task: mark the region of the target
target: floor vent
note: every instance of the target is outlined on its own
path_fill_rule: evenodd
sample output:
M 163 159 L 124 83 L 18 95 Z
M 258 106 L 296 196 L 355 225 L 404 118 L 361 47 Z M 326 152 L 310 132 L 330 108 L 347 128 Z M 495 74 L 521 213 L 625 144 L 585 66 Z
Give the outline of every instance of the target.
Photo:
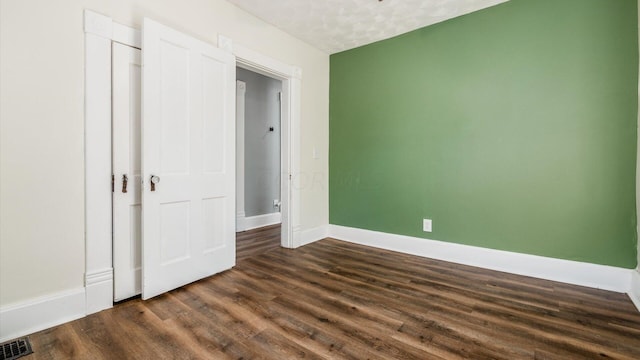
M 14 340 L 0 344 L 0 360 L 10 360 L 17 359 L 23 356 L 33 353 L 33 351 L 30 343 L 28 337 L 18 339 Z

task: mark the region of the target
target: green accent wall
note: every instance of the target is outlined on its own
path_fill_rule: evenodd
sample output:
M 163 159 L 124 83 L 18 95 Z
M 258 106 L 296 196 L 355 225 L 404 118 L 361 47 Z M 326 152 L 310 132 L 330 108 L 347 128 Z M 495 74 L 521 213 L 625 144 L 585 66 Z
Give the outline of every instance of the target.
M 330 220 L 332 224 L 483 247 L 634 269 L 637 259 L 635 184 L 638 96 L 638 25 L 636 0 L 512 0 L 506 3 L 386 40 L 330 56 Z M 433 233 L 422 232 L 422 218 L 433 219 Z

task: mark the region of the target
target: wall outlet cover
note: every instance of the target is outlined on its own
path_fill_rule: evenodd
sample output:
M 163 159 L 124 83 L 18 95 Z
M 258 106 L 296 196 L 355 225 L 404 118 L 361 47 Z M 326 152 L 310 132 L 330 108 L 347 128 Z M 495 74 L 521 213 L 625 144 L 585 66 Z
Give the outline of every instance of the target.
M 430 219 L 423 219 L 423 231 L 426 232 L 432 232 L 432 220 Z

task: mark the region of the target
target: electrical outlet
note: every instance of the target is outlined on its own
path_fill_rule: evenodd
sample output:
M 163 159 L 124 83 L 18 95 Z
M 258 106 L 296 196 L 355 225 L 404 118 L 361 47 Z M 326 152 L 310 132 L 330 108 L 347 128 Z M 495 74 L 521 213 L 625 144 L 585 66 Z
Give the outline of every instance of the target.
M 423 219 L 423 231 L 426 232 L 432 232 L 432 220 L 430 219 Z

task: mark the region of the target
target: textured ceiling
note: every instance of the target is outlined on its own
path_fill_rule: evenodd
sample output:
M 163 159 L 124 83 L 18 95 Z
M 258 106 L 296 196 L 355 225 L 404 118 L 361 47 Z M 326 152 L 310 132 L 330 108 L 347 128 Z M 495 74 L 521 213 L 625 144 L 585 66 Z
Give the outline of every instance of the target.
M 318 48 L 331 54 L 385 39 L 429 25 L 485 8 L 508 1 L 507 0 L 330 0 L 227 0 L 239 7 L 294 36 Z

